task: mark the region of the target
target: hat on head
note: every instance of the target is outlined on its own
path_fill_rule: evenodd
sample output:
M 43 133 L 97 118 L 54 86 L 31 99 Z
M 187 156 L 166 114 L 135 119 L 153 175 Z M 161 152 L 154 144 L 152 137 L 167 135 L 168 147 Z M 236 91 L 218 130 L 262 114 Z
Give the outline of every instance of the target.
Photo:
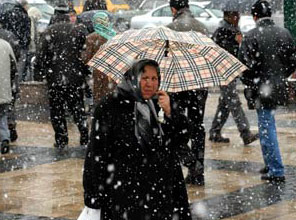
M 96 33 L 102 36 L 108 40 L 115 36 L 117 31 L 113 30 L 113 25 L 109 18 L 108 14 L 104 12 L 97 12 L 93 17 L 92 21 L 93 23 L 94 29 Z
M 187 8 L 189 7 L 188 0 L 170 0 L 170 7 L 172 7 L 176 9 L 177 10 L 179 10 L 183 8 Z
M 271 7 L 268 1 L 264 0 L 259 0 L 252 6 L 251 13 L 252 15 L 257 17 L 260 18 L 267 17 L 271 17 L 272 14 Z
M 65 13 L 65 14 L 69 12 L 69 7 L 66 1 L 60 0 L 62 1 L 59 1 L 56 5 L 54 9 L 55 9 L 55 12 L 61 13 Z

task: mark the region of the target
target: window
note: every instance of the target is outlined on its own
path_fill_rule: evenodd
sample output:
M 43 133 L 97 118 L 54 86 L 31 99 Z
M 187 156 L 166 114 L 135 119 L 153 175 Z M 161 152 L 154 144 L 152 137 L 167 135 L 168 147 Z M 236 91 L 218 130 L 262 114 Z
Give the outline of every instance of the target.
M 154 12 L 152 16 L 155 17 L 172 17 L 172 13 L 170 7 L 168 6 L 166 7 L 164 7 Z
M 190 5 L 190 9 L 192 13 L 194 16 L 195 17 L 201 17 L 201 14 L 204 13 L 208 14 L 205 10 L 198 6 L 194 5 Z
M 153 3 L 154 5 L 153 1 L 149 0 L 151 1 L 147 1 L 142 5 L 141 9 L 144 10 L 149 10 L 153 9 Z

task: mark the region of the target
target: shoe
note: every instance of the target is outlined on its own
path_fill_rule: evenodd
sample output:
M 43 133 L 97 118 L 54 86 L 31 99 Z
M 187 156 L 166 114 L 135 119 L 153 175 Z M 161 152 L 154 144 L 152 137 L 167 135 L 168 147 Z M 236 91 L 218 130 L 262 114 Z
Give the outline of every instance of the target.
M 269 172 L 269 168 L 267 167 L 265 167 L 259 170 L 260 175 L 261 174 L 267 174 Z
M 81 135 L 80 140 L 80 145 L 83 146 L 87 146 L 89 141 L 89 139 L 88 135 Z
M 1 154 L 5 154 L 9 152 L 9 141 L 7 140 L 3 140 L 1 144 Z
M 54 143 L 54 147 L 58 149 L 63 149 L 68 147 L 68 145 L 66 144 L 60 144 Z
M 209 138 L 209 139 L 211 142 L 224 143 L 229 143 L 230 141 L 230 139 L 229 138 L 225 138 L 221 135 L 211 135 Z
M 188 174 L 186 178 L 185 177 L 185 182 L 186 184 L 190 184 L 200 186 L 204 186 L 205 184 L 204 175 L 194 175 Z
M 243 140 L 244 145 L 247 145 L 259 139 L 259 134 L 258 133 L 256 134 L 251 134 L 247 136 L 242 138 Z
M 13 142 L 17 140 L 18 136 L 16 129 L 14 128 L 15 129 L 10 129 L 10 141 Z
M 281 176 L 277 177 L 278 176 L 272 176 L 265 174 L 261 176 L 261 180 L 266 180 L 272 183 L 281 183 L 285 182 L 285 176 Z

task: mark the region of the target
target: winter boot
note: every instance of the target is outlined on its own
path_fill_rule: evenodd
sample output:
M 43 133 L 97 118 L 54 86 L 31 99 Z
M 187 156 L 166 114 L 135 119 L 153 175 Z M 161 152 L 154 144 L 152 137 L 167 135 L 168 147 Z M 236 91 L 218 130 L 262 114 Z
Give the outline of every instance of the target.
M 185 182 L 186 184 L 190 184 L 194 185 L 203 186 L 205 183 L 203 169 L 201 169 L 200 162 L 198 162 L 193 166 L 188 168 L 188 174 L 186 178 L 185 177 Z
M 7 140 L 3 140 L 1 144 L 1 154 L 5 154 L 9 152 L 9 141 Z
M 10 141 L 13 142 L 17 140 L 18 136 L 16 129 L 16 125 L 14 124 L 9 124 L 8 126 L 10 133 Z
M 259 139 L 259 134 L 257 133 L 258 134 L 253 134 L 249 131 L 247 132 L 243 132 L 241 135 L 241 137 L 243 140 L 244 145 L 247 145 Z
M 222 143 L 229 143 L 230 141 L 230 139 L 229 138 L 225 138 L 220 134 L 211 134 L 209 138 L 209 139 L 211 142 Z

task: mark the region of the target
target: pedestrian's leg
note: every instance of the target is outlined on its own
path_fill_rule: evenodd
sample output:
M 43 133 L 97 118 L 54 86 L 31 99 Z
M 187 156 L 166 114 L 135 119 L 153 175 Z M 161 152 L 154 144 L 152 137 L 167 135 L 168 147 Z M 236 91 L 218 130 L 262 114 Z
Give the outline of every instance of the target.
M 250 127 L 249 122 L 242 107 L 242 105 L 238 94 L 236 88 L 236 83 L 234 82 L 229 85 L 230 90 L 228 94 L 229 98 L 229 108 L 232 115 L 242 138 L 245 145 L 249 144 L 258 139 L 258 135 L 252 134 L 251 130 L 250 132 Z
M 68 96 L 67 99 L 68 107 L 72 114 L 75 122 L 80 132 L 81 137 L 80 138 L 80 144 L 83 146 L 87 145 L 89 140 L 87 118 L 84 106 L 83 95 L 83 90 L 81 87 L 77 86 L 72 86 L 74 87 L 70 87 L 70 92 L 68 93 L 72 96 Z
M 67 123 L 65 117 L 65 112 L 64 105 L 65 107 L 64 93 L 63 88 L 57 86 L 54 88 L 49 88 L 49 99 L 50 113 L 51 121 L 53 128 L 55 132 L 56 147 L 63 148 L 68 145 L 68 140 Z
M 228 95 L 229 91 L 228 87 L 224 86 L 222 87 L 220 87 L 220 94 L 219 101 L 218 105 L 217 110 L 214 117 L 211 128 L 209 132 L 210 136 L 209 140 L 216 142 L 221 142 L 228 143 L 230 139 L 222 137 L 221 132 L 221 131 L 229 116 L 230 111 L 229 108 L 229 97 Z
M 263 156 L 263 157 L 266 167 L 268 167 L 269 171 L 268 175 L 270 176 L 279 177 L 284 176 L 284 166 L 282 162 L 281 156 L 278 143 L 276 128 L 274 116 L 274 110 L 260 109 L 258 110 L 257 111 L 258 117 L 258 121 L 260 140 Z
M 188 104 L 188 116 L 190 124 L 191 147 L 192 151 L 195 156 L 197 160 L 196 164 L 192 167 L 189 167 L 189 174 L 186 179 L 187 184 L 188 183 L 200 185 L 204 185 L 204 164 L 205 142 L 205 134 L 206 136 L 204 125 L 204 114 L 206 102 L 208 91 L 204 90 L 197 90 L 188 97 L 190 101 Z
M 20 56 L 19 61 L 17 65 L 18 72 L 19 78 L 18 77 L 19 81 L 20 82 L 21 82 L 25 80 L 26 74 L 26 68 L 27 54 L 27 50 L 23 49 L 21 50 L 20 51 Z
M 7 121 L 7 117 L 6 113 L 8 108 L 8 105 L 5 105 L 1 104 L 0 107 L 0 137 L 1 149 L 1 153 L 4 154 L 9 152 L 9 143 L 10 137 Z
M 10 138 L 11 142 L 13 142 L 17 140 L 18 136 L 16 128 L 17 125 L 16 120 L 16 115 L 15 102 L 15 98 L 13 98 L 13 99 L 10 103 L 8 108 L 7 115 L 8 126 L 10 133 Z

